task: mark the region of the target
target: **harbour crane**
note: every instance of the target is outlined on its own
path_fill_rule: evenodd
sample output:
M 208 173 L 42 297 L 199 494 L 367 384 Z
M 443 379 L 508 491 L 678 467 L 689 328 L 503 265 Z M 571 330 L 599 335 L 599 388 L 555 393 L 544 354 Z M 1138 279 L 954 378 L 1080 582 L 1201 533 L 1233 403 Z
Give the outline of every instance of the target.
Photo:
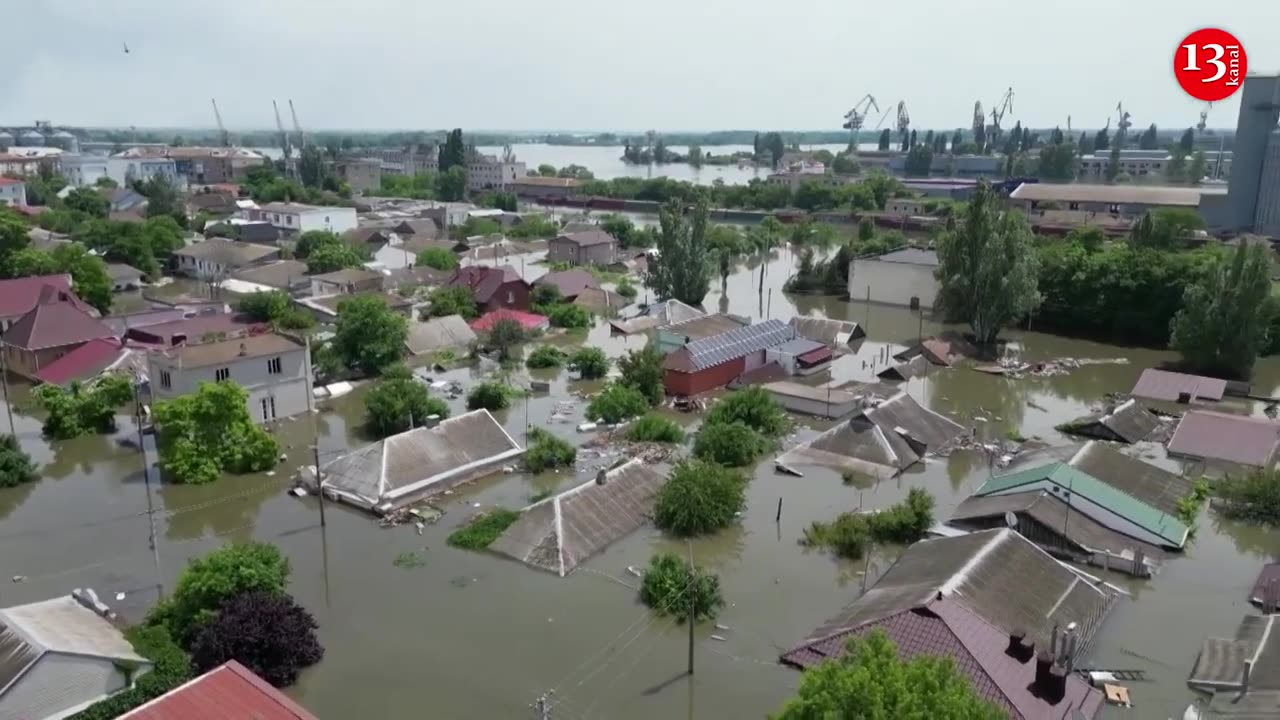
M 305 136 L 299 122 L 292 100 L 290 98 L 289 105 L 295 132 L 298 135 L 296 141 L 300 151 L 306 147 L 306 143 Z
M 1011 112 L 1013 108 L 1014 91 L 1012 87 L 1009 87 L 1006 92 L 991 111 L 991 115 L 993 128 L 993 132 L 998 136 L 1001 126 L 1000 124 L 1003 119 L 1006 112 Z
M 1202 133 L 1206 132 L 1207 122 L 1207 116 L 1213 105 L 1213 102 L 1208 102 L 1199 114 L 1199 120 L 1196 126 L 1197 130 Z
M 273 105 L 285 167 L 286 176 L 290 178 L 295 178 L 294 161 L 293 162 L 291 143 L 288 134 L 285 130 L 281 118 L 277 102 L 273 99 Z
M 910 126 L 910 118 L 904 101 L 900 101 L 897 105 L 897 128 L 900 134 L 907 132 Z
M 1121 100 L 1117 105 L 1116 111 L 1118 116 L 1117 131 L 1117 137 L 1121 142 L 1121 146 L 1123 146 L 1123 140 L 1127 134 L 1128 128 L 1132 126 L 1131 114 L 1123 109 Z
M 216 99 L 211 99 L 213 109 L 219 134 L 219 142 L 221 147 L 231 147 L 230 136 L 224 126 L 220 113 L 216 104 Z
M 850 147 L 856 154 L 860 141 L 860 131 L 864 124 L 867 113 L 873 108 L 879 113 L 880 109 L 874 97 L 870 94 L 866 94 L 863 98 L 856 103 L 844 116 L 843 127 L 851 131 Z

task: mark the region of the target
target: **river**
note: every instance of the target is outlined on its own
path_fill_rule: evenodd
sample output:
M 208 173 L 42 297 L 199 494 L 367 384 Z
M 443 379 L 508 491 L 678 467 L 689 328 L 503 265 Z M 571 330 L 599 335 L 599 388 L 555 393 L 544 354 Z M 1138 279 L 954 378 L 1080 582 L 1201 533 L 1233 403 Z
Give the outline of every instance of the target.
M 167 589 L 189 559 L 228 541 L 254 538 L 278 544 L 293 563 L 290 591 L 316 616 L 327 655 L 287 692 L 325 718 L 523 718 L 537 695 L 554 687 L 554 718 L 757 718 L 777 708 L 799 683 L 800 673 L 778 666 L 775 658 L 859 594 L 861 566 L 799 547 L 802 527 L 858 506 L 884 508 L 918 486 L 935 494 L 941 519 L 988 475 L 983 457 L 966 451 L 930 461 L 897 479 L 862 488 L 844 485 L 835 473 L 809 472 L 802 479 L 778 474 L 767 460 L 756 469 L 740 526 L 691 543 L 697 561 L 719 572 L 728 606 L 718 622 L 731 629 L 697 628 L 696 675 L 685 678 L 685 627 L 650 615 L 639 603 L 627 565 L 643 566 L 654 550 L 688 548 L 649 528 L 619 542 L 564 580 L 491 555 L 448 548 L 444 537 L 478 508 L 522 506 L 536 490 L 569 486 L 569 474 L 500 475 L 473 484 L 447 499 L 445 518 L 419 535 L 410 527 L 383 529 L 363 513 L 330 504 L 324 529 L 314 498 L 294 499 L 282 491 L 296 468 L 311 461 L 313 431 L 324 459 L 362 443 L 363 390 L 330 402 L 318 416 L 282 423 L 277 431 L 287 458 L 272 474 L 232 477 L 201 487 L 162 485 L 155 495 L 161 509 L 159 557 Z M 0 584 L 0 607 L 93 587 L 128 619 L 135 620 L 157 599 L 139 454 L 120 442 L 133 434 L 126 417 L 118 437 L 88 437 L 52 446 L 42 439 L 25 390 L 13 389 L 16 433 L 41 466 L 40 482 L 0 492 L 0 574 L 26 580 Z M 1231 636 L 1247 606 L 1245 595 L 1261 565 L 1280 551 L 1280 533 L 1222 522 L 1206 513 L 1185 557 L 1175 558 L 1150 582 L 1107 578 L 1134 591 L 1134 602 L 1122 601 L 1095 642 L 1092 665 L 1146 669 L 1152 681 L 1131 686 L 1137 708 L 1123 717 L 1164 718 L 1178 714 L 1192 696 L 1183 683 L 1205 636 Z M 1007 380 L 960 369 L 938 370 L 905 386 L 913 397 L 994 439 L 1012 431 L 1063 443 L 1055 424 L 1084 413 L 1108 392 L 1127 391 L 1143 368 L 1170 358 L 1169 353 L 1123 348 L 1026 332 L 1009 332 L 1028 360 L 1062 357 L 1129 358 L 1129 365 L 1092 365 L 1052 378 Z M 817 314 L 865 324 L 869 339 L 831 371 L 839 378 L 870 379 L 881 350 L 940 328 L 907 310 L 824 298 L 791 298 L 780 291 L 795 257 L 785 250 L 767 266 L 765 297 L 757 296 L 754 267 L 738 268 L 723 295 L 717 280 L 705 306 L 759 318 Z M 554 391 L 497 414 L 514 436 L 547 421 L 557 400 L 573 399 L 579 417 L 585 403 L 573 395 L 597 388 L 553 369 L 537 376 L 554 379 Z M 645 343 L 642 337 L 616 338 L 599 322 L 590 332 L 557 342 L 601 346 L 613 357 Z M 1280 382 L 1280 362 L 1260 362 L 1254 388 L 1269 392 Z M 404 552 L 421 552 L 427 563 L 417 568 L 397 568 L 392 561 Z M 872 579 L 891 563 L 894 549 L 880 549 L 870 564 Z M 547 426 L 575 443 L 585 440 L 569 423 Z M 447 374 L 469 384 L 476 371 L 461 368 Z M 785 501 L 780 525 L 773 520 L 779 497 Z M 801 418 L 801 433 L 821 424 Z

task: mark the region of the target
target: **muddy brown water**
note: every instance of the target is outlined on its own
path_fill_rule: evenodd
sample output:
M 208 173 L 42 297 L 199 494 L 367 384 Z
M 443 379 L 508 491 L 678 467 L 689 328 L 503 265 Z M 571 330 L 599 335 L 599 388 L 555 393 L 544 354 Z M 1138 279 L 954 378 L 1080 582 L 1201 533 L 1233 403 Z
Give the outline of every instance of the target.
M 321 415 L 280 424 L 276 430 L 288 459 L 270 476 L 227 477 L 203 487 L 161 485 L 156 492 L 163 586 L 168 590 L 188 559 L 230 541 L 258 539 L 279 544 L 293 565 L 291 592 L 316 615 L 327 657 L 288 692 L 324 718 L 534 718 L 531 702 L 553 687 L 553 718 L 752 718 L 774 711 L 795 688 L 801 675 L 776 665 L 776 657 L 860 593 L 863 565 L 799 547 L 802 527 L 859 505 L 884 508 L 918 486 L 935 494 L 941 519 L 988 475 L 985 458 L 967 451 L 930 461 L 897 479 L 861 488 L 844 485 L 834 473 L 810 471 L 800 478 L 777 474 L 767 460 L 756 469 L 740 526 L 691 543 L 696 560 L 719 572 L 728 606 L 718 622 L 730 629 L 697 628 L 695 677 L 685 678 L 687 630 L 669 619 L 655 617 L 638 603 L 629 566 L 643 566 L 654 550 L 689 550 L 649 528 L 622 540 L 563 580 L 492 555 L 447 548 L 446 534 L 480 508 L 519 507 L 535 492 L 571 485 L 571 474 L 496 475 L 443 500 L 444 518 L 419 536 L 411 527 L 383 529 L 363 513 L 330 504 L 322 530 L 316 500 L 289 497 L 282 491 L 298 466 L 309 463 L 313 436 L 326 459 L 362 443 L 363 389 L 325 404 Z M 42 468 L 39 483 L 0 492 L 0 606 L 35 601 L 89 585 L 129 619 L 138 619 L 157 598 L 141 464 L 127 417 L 117 437 L 89 437 L 51 445 L 44 440 L 23 388 L 13 388 L 17 434 Z M 1134 594 L 1119 605 L 1096 641 L 1090 665 L 1146 670 L 1151 681 L 1132 685 L 1136 709 L 1115 716 L 1176 717 L 1193 697 L 1184 682 L 1205 635 L 1230 636 L 1248 605 L 1244 596 L 1261 565 L 1280 551 L 1280 533 L 1221 521 L 1206 512 L 1186 556 L 1173 559 L 1149 582 L 1107 577 Z M 1009 336 L 1026 359 L 1127 357 L 1129 365 L 1091 365 L 1057 377 L 1008 381 L 962 369 L 938 370 L 905 386 L 913 397 L 994 439 L 1015 431 L 1060 443 L 1054 425 L 1086 412 L 1108 392 L 1127 391 L 1143 367 L 1169 359 L 1170 354 L 1012 331 Z M 869 379 L 883 350 L 940 328 L 905 309 L 782 295 L 781 288 L 794 257 L 784 250 L 768 267 L 765 298 L 757 296 L 758 268 L 739 268 L 722 295 L 717 277 L 705 306 L 756 317 L 802 314 L 854 320 L 867 326 L 869 339 L 831 369 L 837 379 Z M 578 443 L 588 438 L 573 431 L 585 405 L 576 395 L 599 387 L 554 370 L 536 374 L 553 382 L 553 393 L 520 400 L 497 416 L 520 438 L 527 423 L 545 426 L 558 401 L 573 400 L 573 421 L 547 426 Z M 596 345 L 614 356 L 643 345 L 643 337 L 611 337 L 602 322 L 590 331 L 554 340 L 567 346 Z M 1259 364 L 1254 388 L 1271 393 L 1280 381 L 1280 363 L 1269 359 Z M 897 549 L 881 547 L 866 565 L 873 579 L 891 563 Z M 425 566 L 400 569 L 392 561 L 405 552 L 421 553 Z M 486 370 L 463 368 L 447 374 L 466 383 Z M 773 521 L 779 497 L 784 504 L 781 524 Z M 821 425 L 800 417 L 801 433 Z

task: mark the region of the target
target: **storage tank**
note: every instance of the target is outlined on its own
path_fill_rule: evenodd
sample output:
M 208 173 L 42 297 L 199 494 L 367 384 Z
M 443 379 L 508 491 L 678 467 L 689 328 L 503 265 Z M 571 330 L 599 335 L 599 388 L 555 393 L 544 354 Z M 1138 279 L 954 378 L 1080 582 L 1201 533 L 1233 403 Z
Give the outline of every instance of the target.
M 5 149 L 15 145 L 15 136 L 12 134 L 4 130 L 0 130 L 0 149 Z
M 48 139 L 49 144 L 60 148 L 68 152 L 78 152 L 78 138 L 70 132 L 63 130 L 59 130 L 51 135 Z
M 29 130 L 22 133 L 19 138 L 19 144 L 22 146 L 43 146 L 45 143 L 45 136 L 34 130 Z

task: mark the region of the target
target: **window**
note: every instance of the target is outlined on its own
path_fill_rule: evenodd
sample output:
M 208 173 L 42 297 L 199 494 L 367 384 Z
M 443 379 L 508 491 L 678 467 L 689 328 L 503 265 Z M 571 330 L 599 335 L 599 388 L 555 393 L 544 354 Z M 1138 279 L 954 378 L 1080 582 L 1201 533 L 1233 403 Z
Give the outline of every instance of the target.
M 292 225 L 293 223 L 293 216 L 286 216 L 285 218 L 287 226 L 288 225 Z
M 170 372 L 167 370 L 160 370 L 160 386 L 165 389 L 170 389 L 172 385 L 171 376 Z
M 1079 210 L 1080 208 L 1079 203 L 1077 202 L 1073 202 L 1069 203 L 1069 209 L 1072 210 Z
M 510 305 L 514 305 L 515 301 L 514 294 L 513 290 L 508 292 L 507 303 Z
M 229 379 L 229 368 L 218 368 L 215 372 L 215 381 L 224 381 Z
M 270 412 L 270 417 L 275 420 L 276 417 L 276 408 L 274 400 L 274 396 L 268 397 L 268 404 Z
M 270 419 L 270 417 L 268 414 L 268 402 L 266 398 L 260 400 L 261 411 L 262 413 L 262 420 L 266 421 Z
M 282 374 L 282 360 L 278 356 L 277 358 L 273 358 L 268 361 L 268 374 Z

